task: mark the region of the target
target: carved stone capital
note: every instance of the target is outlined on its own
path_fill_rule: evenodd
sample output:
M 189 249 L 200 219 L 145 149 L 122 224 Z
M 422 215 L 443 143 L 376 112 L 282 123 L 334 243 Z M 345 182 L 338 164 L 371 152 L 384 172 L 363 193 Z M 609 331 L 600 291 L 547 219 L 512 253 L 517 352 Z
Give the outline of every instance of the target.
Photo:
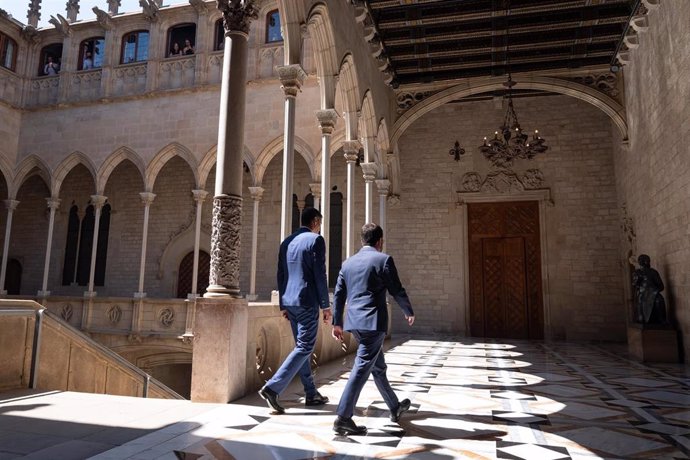
M 301 65 L 297 64 L 282 66 L 276 66 L 276 70 L 279 76 L 281 83 L 281 87 L 284 92 L 286 97 L 295 97 L 300 90 L 306 76 L 306 74 Z
M 46 198 L 47 205 L 49 209 L 58 209 L 62 199 L 51 197 L 50 198 Z
M 242 198 L 238 196 L 220 195 L 214 197 L 213 202 L 212 236 L 211 241 L 210 284 L 206 296 L 228 296 L 239 297 L 239 264 L 241 224 Z
M 263 194 L 265 190 L 263 187 L 248 187 L 252 197 L 254 201 L 261 201 Z
M 107 197 L 102 195 L 92 195 L 90 196 L 91 200 L 91 203 L 94 207 L 96 209 L 101 209 L 105 203 L 107 199 Z
M 354 155 L 356 158 L 361 148 L 361 143 L 357 140 L 348 140 L 350 141 L 345 141 L 343 144 L 343 150 L 347 158 L 347 155 Z M 356 159 L 352 161 L 356 161 Z
M 17 206 L 19 205 L 20 201 L 9 199 L 3 201 L 7 210 L 12 211 L 16 210 Z
M 333 133 L 338 117 L 338 112 L 334 109 L 326 109 L 315 111 L 316 115 L 322 135 L 330 135 Z
M 230 33 L 241 33 L 248 37 L 250 25 L 252 20 L 258 18 L 258 10 L 255 4 L 254 0 L 216 0 L 216 6 L 221 12 L 223 19 L 223 24 L 226 35 Z
M 309 185 L 311 193 L 315 198 L 319 198 L 321 195 L 321 183 L 310 183 Z
M 21 36 L 25 41 L 31 45 L 37 45 L 40 43 L 41 39 L 38 33 L 36 28 L 32 25 L 28 25 L 23 28 L 21 32 Z
M 361 162 L 360 165 L 362 169 L 365 182 L 373 182 L 376 177 L 378 170 L 378 165 L 373 162 Z
M 193 190 L 192 191 L 193 197 L 196 203 L 199 204 L 203 203 L 207 197 L 209 193 L 205 190 L 201 189 L 195 189 Z
M 140 195 L 141 201 L 145 206 L 149 206 L 154 200 L 156 196 L 156 194 L 149 192 L 142 192 L 138 195 Z
M 205 0 L 188 0 L 190 5 L 192 6 L 199 15 L 207 14 L 208 12 L 208 7 L 204 1 Z
M 390 180 L 386 179 L 378 179 L 375 181 L 377 186 L 378 192 L 380 196 L 388 196 L 390 189 L 391 184 Z

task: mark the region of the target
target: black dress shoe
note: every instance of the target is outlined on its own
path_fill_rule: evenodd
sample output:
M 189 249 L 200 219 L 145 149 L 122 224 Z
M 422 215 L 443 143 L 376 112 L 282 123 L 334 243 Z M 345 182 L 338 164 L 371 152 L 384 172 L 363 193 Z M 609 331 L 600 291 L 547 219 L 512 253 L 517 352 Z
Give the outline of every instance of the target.
M 363 435 L 367 434 L 367 428 L 364 426 L 357 426 L 351 418 L 345 418 L 338 416 L 335 421 L 333 427 L 334 432 L 339 435 L 343 436 L 354 435 Z
M 307 397 L 305 400 L 305 406 L 320 406 L 325 404 L 329 402 L 329 398 L 322 395 L 318 392 L 312 397 Z
M 279 414 L 283 414 L 286 410 L 278 403 L 278 394 L 276 393 L 268 387 L 264 386 L 258 392 L 258 393 L 262 399 L 263 399 L 268 403 L 269 407 Z
M 390 419 L 393 422 L 398 422 L 400 418 L 403 413 L 409 410 L 410 406 L 411 403 L 409 399 L 405 399 L 401 401 L 400 400 L 398 408 L 393 412 L 391 412 Z

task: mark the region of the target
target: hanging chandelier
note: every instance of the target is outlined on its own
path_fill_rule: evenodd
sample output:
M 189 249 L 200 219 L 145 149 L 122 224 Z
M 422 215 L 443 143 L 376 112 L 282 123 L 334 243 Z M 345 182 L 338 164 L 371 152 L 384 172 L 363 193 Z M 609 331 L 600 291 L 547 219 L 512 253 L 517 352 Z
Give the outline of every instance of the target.
M 513 104 L 512 89 L 516 83 L 512 80 L 510 69 L 509 34 L 509 24 L 506 30 L 506 64 L 508 79 L 503 84 L 507 89 L 505 97 L 508 101 L 508 107 L 502 124 L 494 134 L 492 139 L 484 138 L 484 142 L 479 148 L 483 155 L 497 167 L 507 168 L 511 167 L 513 162 L 516 158 L 525 159 L 532 159 L 535 155 L 545 152 L 549 147 L 545 145 L 545 141 L 536 129 L 531 139 L 522 130 Z M 509 9 L 509 1 L 506 8 Z

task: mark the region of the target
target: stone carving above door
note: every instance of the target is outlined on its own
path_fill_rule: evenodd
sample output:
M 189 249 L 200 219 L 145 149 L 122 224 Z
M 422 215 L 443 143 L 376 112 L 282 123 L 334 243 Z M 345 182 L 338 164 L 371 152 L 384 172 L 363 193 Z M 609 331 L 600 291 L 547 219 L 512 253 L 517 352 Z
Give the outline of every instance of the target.
M 461 189 L 457 192 L 481 192 L 507 194 L 513 192 L 522 192 L 526 190 L 538 190 L 544 188 L 545 182 L 542 171 L 538 169 L 528 169 L 520 177 L 515 171 L 502 169 L 490 172 L 483 178 L 478 172 L 469 172 L 463 175 L 461 182 Z

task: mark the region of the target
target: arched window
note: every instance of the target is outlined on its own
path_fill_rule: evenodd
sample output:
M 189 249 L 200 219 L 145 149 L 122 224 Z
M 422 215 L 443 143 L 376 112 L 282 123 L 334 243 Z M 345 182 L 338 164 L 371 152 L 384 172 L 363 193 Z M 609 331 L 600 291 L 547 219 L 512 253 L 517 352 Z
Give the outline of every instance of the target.
M 166 57 L 169 57 L 181 55 L 191 55 L 195 53 L 196 31 L 196 24 L 190 23 L 176 25 L 168 29 L 168 45 L 166 55 Z
M 214 50 L 224 50 L 224 42 L 225 32 L 223 24 L 223 18 L 217 20 L 215 24 Z
M 65 257 L 63 266 L 62 285 L 69 285 L 74 281 L 75 277 L 76 259 L 78 247 L 80 221 L 78 213 L 78 207 L 74 203 L 70 209 L 68 220 L 67 239 L 65 247 Z
M 334 186 L 330 195 L 329 236 L 328 248 L 329 254 L 329 264 L 328 271 L 329 287 L 334 288 L 341 267 L 342 259 L 342 244 L 343 224 L 342 220 L 343 202 L 343 194 L 337 191 L 337 187 Z
M 135 31 L 127 33 L 123 37 L 122 43 L 121 58 L 120 63 L 129 63 L 142 61 L 146 61 L 148 58 L 149 32 L 144 30 L 139 31 Z
M 283 41 L 281 30 L 281 26 L 279 12 L 278 10 L 272 10 L 267 14 L 266 21 L 266 43 L 270 43 Z
M 2 33 L 0 33 L 0 66 L 8 69 L 14 71 L 16 67 L 16 63 L 17 45 L 15 41 Z
M 38 76 L 53 76 L 58 74 L 60 70 L 63 47 L 62 43 L 56 43 L 43 47 L 40 54 L 40 59 L 38 71 Z
M 88 70 L 102 67 L 105 50 L 105 41 L 104 37 L 93 37 L 81 42 L 79 50 L 78 70 Z

